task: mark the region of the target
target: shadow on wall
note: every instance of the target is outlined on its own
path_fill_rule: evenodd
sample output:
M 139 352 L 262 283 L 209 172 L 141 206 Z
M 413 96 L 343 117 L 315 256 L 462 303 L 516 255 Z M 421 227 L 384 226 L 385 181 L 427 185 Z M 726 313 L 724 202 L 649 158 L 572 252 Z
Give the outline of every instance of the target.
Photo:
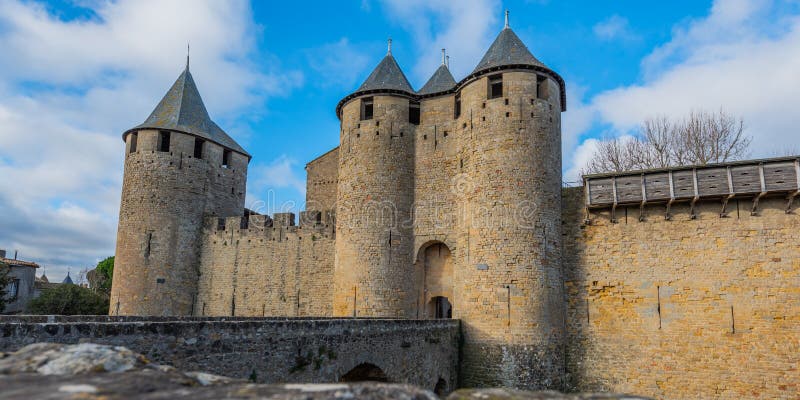
M 390 382 L 387 376 L 382 369 L 375 365 L 370 363 L 363 363 L 358 365 L 340 377 L 340 382 L 360 382 L 364 381 L 381 382 Z

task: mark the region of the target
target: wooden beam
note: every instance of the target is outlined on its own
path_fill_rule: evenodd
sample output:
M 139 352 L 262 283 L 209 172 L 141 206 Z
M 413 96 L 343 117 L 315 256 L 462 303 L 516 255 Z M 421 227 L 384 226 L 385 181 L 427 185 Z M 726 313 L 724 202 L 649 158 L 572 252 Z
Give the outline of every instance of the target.
M 728 191 L 729 191 L 728 195 L 723 198 L 722 204 L 722 208 L 720 212 L 720 217 L 723 218 L 727 217 L 728 215 L 726 208 L 729 201 L 731 199 L 735 196 L 732 178 L 731 168 L 729 165 L 726 169 L 727 175 Z
M 690 206 L 690 219 L 696 219 L 695 206 L 696 203 L 699 199 L 698 183 L 697 174 L 697 168 L 692 168 L 693 187 L 694 195 L 691 201 Z
M 760 186 L 761 192 L 754 198 L 753 203 L 751 210 L 751 215 L 757 215 L 757 210 L 758 204 L 760 200 L 763 196 L 767 194 L 764 173 L 764 167 L 763 163 L 759 163 L 758 167 L 760 182 Z
M 674 191 L 673 172 L 672 170 L 669 170 L 668 175 L 669 186 L 669 190 L 670 198 L 666 205 L 665 220 L 671 220 L 671 214 L 670 212 L 671 206 L 675 199 Z
M 794 159 L 794 166 L 796 181 L 796 190 L 787 197 L 787 203 L 785 211 L 787 214 L 791 213 L 794 200 L 800 193 L 800 159 Z
M 585 213 L 584 224 L 591 225 L 591 221 L 589 207 L 591 204 L 591 187 L 588 179 L 583 178 L 584 185 L 585 205 Z
M 644 209 L 647 202 L 646 186 L 645 179 L 645 175 L 643 172 L 640 177 L 641 181 L 641 185 L 642 199 L 640 205 L 639 221 L 641 222 L 645 220 L 644 215 Z
M 617 188 L 616 181 L 617 177 L 615 176 L 613 177 L 612 178 L 612 186 L 613 202 L 611 214 L 611 220 L 612 224 L 617 222 L 616 217 L 616 208 L 618 204 L 617 195 Z

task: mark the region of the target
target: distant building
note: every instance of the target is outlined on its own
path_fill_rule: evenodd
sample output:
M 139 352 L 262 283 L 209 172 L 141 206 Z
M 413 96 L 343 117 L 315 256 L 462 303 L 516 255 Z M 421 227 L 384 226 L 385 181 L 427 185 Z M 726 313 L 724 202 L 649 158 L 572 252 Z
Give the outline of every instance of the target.
M 34 286 L 36 270 L 40 266 L 35 263 L 16 259 L 6 258 L 6 250 L 0 250 L 0 264 L 8 265 L 10 269 L 9 276 L 11 280 L 6 289 L 7 297 L 7 303 L 4 309 L 0 312 L 8 314 L 20 313 L 24 310 L 27 304 L 34 296 Z
M 43 273 L 42 276 L 36 278 L 34 284 L 34 293 L 32 298 L 37 298 L 45 292 L 54 288 L 60 285 L 59 283 L 55 282 L 49 282 L 49 280 L 45 273 Z

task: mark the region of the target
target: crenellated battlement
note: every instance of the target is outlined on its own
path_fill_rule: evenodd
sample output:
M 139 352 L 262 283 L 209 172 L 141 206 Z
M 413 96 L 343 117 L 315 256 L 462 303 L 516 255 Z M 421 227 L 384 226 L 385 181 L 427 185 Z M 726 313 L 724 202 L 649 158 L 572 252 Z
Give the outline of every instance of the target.
M 221 238 L 242 237 L 246 236 L 253 237 L 260 236 L 269 240 L 290 240 L 295 239 L 302 240 L 303 235 L 311 235 L 312 240 L 327 238 L 333 239 L 335 235 L 335 214 L 334 210 L 324 211 L 304 211 L 300 213 L 300 225 L 295 225 L 295 213 L 276 213 L 271 217 L 267 215 L 254 214 L 237 217 L 227 217 L 223 218 L 212 216 L 204 218 L 204 227 L 206 234 Z

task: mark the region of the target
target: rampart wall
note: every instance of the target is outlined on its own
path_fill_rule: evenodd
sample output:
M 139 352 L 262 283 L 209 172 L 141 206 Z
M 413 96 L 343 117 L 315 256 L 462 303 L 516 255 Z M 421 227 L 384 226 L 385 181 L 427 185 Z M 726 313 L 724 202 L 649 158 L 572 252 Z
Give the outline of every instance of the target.
M 294 382 L 337 382 L 348 372 L 365 363 L 378 367 L 390 382 L 414 384 L 432 390 L 438 385 L 445 393 L 455 389 L 458 363 L 459 322 L 455 320 L 304 319 L 256 318 L 148 318 L 144 320 L 112 317 L 58 317 L 49 322 L 44 318 L 34 317 L 0 317 L 0 351 L 11 351 L 36 342 L 78 343 L 86 340 L 95 343 L 125 346 L 159 363 L 168 364 L 187 371 L 201 371 L 267 383 Z
M 230 155 L 229 165 L 222 165 L 224 148 L 212 142 L 205 142 L 200 157 L 194 157 L 195 136 L 171 131 L 168 151 L 160 151 L 160 131 L 144 129 L 126 135 L 125 169 L 121 200 L 115 263 L 116 274 L 112 285 L 110 315 L 185 315 L 190 313 L 196 303 L 198 259 L 203 220 L 205 215 L 230 216 L 241 215 L 244 205 L 248 159 L 245 155 L 234 152 Z
M 332 312 L 333 297 L 332 286 L 333 278 L 334 232 L 327 213 L 307 212 L 301 214 L 302 226 L 295 226 L 293 213 L 276 214 L 274 220 L 262 215 L 254 215 L 245 220 L 238 217 L 221 219 L 207 218 L 203 232 L 198 299 L 193 315 L 201 316 L 330 316 Z
M 696 218 L 692 220 L 689 203 L 672 204 L 670 220 L 665 219 L 665 204 L 645 206 L 643 222 L 639 220 L 639 206 L 616 208 L 617 223 L 611 223 L 611 209 L 593 210 L 589 216 L 590 224 L 585 223 L 583 188 L 565 190 L 563 211 L 564 269 L 568 308 L 567 370 L 571 389 L 626 392 L 661 398 L 683 399 L 728 398 L 793 398 L 800 390 L 800 233 L 800 216 L 796 210 L 787 214 L 785 196 L 761 199 L 755 215 L 751 215 L 752 199 L 730 199 L 727 206 L 727 217 L 720 217 L 721 201 L 700 201 L 695 207 Z
M 307 173 L 306 210 L 336 210 L 336 205 L 338 178 L 339 148 L 338 146 L 308 163 L 305 168 Z

